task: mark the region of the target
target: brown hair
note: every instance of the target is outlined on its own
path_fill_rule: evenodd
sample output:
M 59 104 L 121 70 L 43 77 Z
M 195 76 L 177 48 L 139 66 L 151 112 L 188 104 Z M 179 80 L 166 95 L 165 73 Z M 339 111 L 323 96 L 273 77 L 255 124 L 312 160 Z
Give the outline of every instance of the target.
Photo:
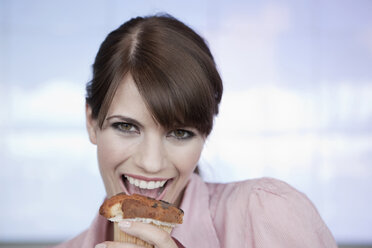
M 204 40 L 199 35 L 186 25 L 169 15 L 158 15 L 154 16 L 133 18 L 109 34 L 101 45 L 93 65 L 93 79 L 88 83 L 86 88 L 87 92 L 86 101 L 92 109 L 92 117 L 98 119 L 99 127 L 102 127 L 115 92 L 127 72 L 131 74 L 142 97 L 155 120 L 165 128 L 173 128 L 179 126 L 191 126 L 197 128 L 201 133 L 208 135 L 212 129 L 214 116 L 218 114 L 218 107 L 222 96 L 223 86 L 212 55 Z

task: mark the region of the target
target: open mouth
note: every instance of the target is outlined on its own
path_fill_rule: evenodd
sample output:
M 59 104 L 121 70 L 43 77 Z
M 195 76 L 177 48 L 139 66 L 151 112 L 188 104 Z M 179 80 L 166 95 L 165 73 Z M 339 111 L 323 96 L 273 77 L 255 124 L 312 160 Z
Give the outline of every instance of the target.
M 126 175 L 122 175 L 121 177 L 123 184 L 124 188 L 124 192 L 129 195 L 134 194 L 138 194 L 146 196 L 160 200 L 163 198 L 166 192 L 167 186 L 171 183 L 172 179 L 162 180 L 144 180 L 136 178 Z

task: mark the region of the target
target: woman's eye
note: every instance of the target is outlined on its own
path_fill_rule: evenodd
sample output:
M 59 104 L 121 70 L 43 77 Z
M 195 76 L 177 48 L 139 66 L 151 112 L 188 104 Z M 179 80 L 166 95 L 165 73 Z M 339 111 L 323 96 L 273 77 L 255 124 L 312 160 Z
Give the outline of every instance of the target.
M 191 132 L 186 130 L 180 129 L 176 129 L 178 130 L 171 131 L 169 135 L 169 136 L 179 139 L 186 139 L 190 138 L 194 136 L 194 133 Z
M 136 132 L 137 130 L 135 126 L 133 124 L 121 122 L 117 122 L 119 123 L 114 123 L 113 126 L 114 128 L 120 130 L 118 131 L 129 132 Z

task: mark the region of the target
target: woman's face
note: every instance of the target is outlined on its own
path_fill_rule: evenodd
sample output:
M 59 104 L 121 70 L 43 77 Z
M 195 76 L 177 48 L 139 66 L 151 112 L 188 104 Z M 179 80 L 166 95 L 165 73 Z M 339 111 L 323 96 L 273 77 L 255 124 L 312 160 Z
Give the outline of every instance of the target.
M 123 192 L 130 194 L 136 193 L 179 204 L 184 188 L 200 157 L 206 137 L 191 127 L 180 127 L 174 130 L 166 130 L 156 122 L 147 108 L 130 74 L 127 74 L 118 88 L 112 102 L 102 128 L 99 128 L 96 120 L 91 118 L 91 109 L 87 106 L 87 127 L 91 142 L 97 145 L 97 149 L 99 166 L 108 197 Z

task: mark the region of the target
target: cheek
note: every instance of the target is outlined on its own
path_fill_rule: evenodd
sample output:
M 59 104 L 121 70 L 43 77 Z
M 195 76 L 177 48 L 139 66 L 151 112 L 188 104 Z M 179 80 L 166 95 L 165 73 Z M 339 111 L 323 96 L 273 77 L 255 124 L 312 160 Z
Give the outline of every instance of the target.
M 173 163 L 176 167 L 180 174 L 180 176 L 187 176 L 193 172 L 200 158 L 201 153 L 203 148 L 204 142 L 198 140 L 198 141 L 188 145 L 184 147 L 174 148 L 178 150 L 177 151 L 173 151 L 174 156 L 172 156 L 172 161 Z
M 108 141 L 106 136 L 102 136 L 97 139 L 97 152 L 98 160 L 101 171 L 105 171 L 106 170 L 114 167 L 115 162 L 117 155 L 114 154 L 118 153 L 116 151 L 116 145 L 111 142 Z
M 97 152 L 98 160 L 101 172 L 113 171 L 116 167 L 129 158 L 133 147 L 133 142 L 128 141 L 119 138 L 115 135 L 110 133 L 104 133 L 97 137 Z

